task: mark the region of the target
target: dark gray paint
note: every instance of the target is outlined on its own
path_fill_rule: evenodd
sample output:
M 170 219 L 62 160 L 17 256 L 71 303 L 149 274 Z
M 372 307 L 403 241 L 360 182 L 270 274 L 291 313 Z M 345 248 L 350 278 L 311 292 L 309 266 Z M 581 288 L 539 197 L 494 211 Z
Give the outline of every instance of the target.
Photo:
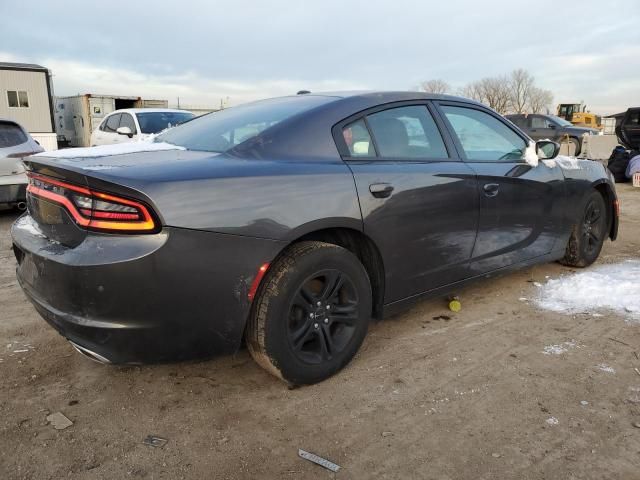
M 55 226 L 42 226 L 49 237 L 64 241 L 60 245 L 32 235 L 17 222 L 12 231 L 20 282 L 43 316 L 68 338 L 124 363 L 232 351 L 238 347 L 250 309 L 246 294 L 261 264 L 271 262 L 294 240 L 321 230 L 345 228 L 368 237 L 381 256 L 385 273 L 385 313 L 391 313 L 417 299 L 458 287 L 466 281 L 526 265 L 560 258 L 587 195 L 596 186 L 603 187 L 613 214 L 614 186 L 601 164 L 582 161 L 567 170 L 550 163 L 532 167 L 524 162 L 479 164 L 466 161 L 435 105 L 438 101 L 458 102 L 488 111 L 474 103 L 450 97 L 406 92 L 378 94 L 336 95 L 335 101 L 266 130 L 258 137 L 223 154 L 183 151 L 170 151 L 122 155 L 86 160 L 33 158 L 25 163 L 32 170 L 146 202 L 155 212 L 163 226 L 158 234 L 129 236 L 76 232 L 77 242 L 56 237 Z M 431 104 L 450 157 L 429 162 L 344 159 L 339 123 L 381 106 L 409 102 Z M 371 183 L 389 183 L 395 188 L 388 198 L 375 198 L 370 192 Z M 483 194 L 485 183 L 499 183 L 499 195 L 489 198 Z M 39 210 L 32 198 L 30 208 L 37 219 Z M 610 236 L 615 239 L 618 219 L 614 219 Z

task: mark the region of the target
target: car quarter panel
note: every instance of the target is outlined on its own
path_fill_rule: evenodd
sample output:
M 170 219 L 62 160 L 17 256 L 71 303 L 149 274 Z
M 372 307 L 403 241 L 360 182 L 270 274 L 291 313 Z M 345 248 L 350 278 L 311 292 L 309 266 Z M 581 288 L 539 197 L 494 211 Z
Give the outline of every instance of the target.
M 17 277 L 26 294 L 44 318 L 64 336 L 115 363 L 133 363 L 170 360 L 234 352 L 239 348 L 250 306 L 248 294 L 259 265 L 283 248 L 283 242 L 248 237 L 167 227 L 159 234 L 138 236 L 91 234 L 78 246 L 71 248 L 49 240 L 42 234 L 34 235 L 38 225 L 27 215 L 20 218 L 11 229 L 18 263 Z

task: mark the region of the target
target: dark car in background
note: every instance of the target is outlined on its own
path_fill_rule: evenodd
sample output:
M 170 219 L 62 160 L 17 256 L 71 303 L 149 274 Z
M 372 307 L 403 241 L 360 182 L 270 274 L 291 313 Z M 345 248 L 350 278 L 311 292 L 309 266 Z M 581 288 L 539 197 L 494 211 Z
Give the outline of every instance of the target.
M 515 124 L 534 140 L 550 139 L 562 144 L 561 153 L 566 155 L 573 156 L 579 155 L 582 149 L 582 138 L 584 134 L 591 135 L 595 135 L 599 134 L 599 130 L 585 127 L 579 127 L 559 117 L 553 115 L 535 114 L 512 114 L 505 117 Z
M 93 149 L 90 158 L 73 158 L 74 151 L 60 153 L 56 159 L 41 155 L 28 158 L 28 213 L 14 222 L 12 234 L 19 283 L 42 317 L 86 355 L 103 362 L 144 363 L 236 352 L 244 338 L 254 359 L 273 374 L 293 384 L 315 383 L 335 373 L 351 360 L 364 340 L 370 319 L 390 315 L 420 299 L 450 292 L 471 281 L 541 262 L 558 261 L 580 268 L 595 262 L 606 238 L 617 237 L 617 198 L 613 184 L 601 163 L 555 158 L 559 145 L 545 140 L 535 144 L 520 130 L 490 109 L 466 99 L 413 92 L 306 94 L 245 104 L 189 121 L 158 136 L 153 144 L 139 143 L 140 152 L 111 155 Z

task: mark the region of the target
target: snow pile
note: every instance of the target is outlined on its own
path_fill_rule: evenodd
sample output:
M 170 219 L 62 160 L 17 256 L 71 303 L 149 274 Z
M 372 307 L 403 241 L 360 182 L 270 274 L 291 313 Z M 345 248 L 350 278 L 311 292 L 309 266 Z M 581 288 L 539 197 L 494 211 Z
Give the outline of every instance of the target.
M 562 344 L 552 345 L 545 346 L 542 353 L 549 355 L 560 355 L 567 352 L 570 349 L 577 347 L 575 341 L 571 341 L 567 342 L 563 342 Z
M 595 367 L 602 371 L 606 373 L 610 373 L 615 374 L 615 369 L 605 364 L 600 364 Z
M 91 158 L 142 152 L 148 152 L 168 150 L 186 150 L 183 147 L 163 142 L 153 142 L 142 141 L 138 142 L 131 142 L 83 148 L 73 148 L 44 152 L 34 155 L 53 158 Z
M 593 314 L 597 311 L 612 311 L 640 321 L 640 260 L 629 260 L 621 263 L 599 266 L 577 273 L 550 280 L 540 288 L 537 304 L 544 309 L 565 313 L 589 313 Z

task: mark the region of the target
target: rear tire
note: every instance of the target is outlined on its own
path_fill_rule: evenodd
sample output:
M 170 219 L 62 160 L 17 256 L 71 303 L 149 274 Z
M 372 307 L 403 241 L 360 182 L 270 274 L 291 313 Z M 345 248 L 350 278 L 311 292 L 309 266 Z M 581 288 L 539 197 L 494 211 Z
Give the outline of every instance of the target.
M 270 267 L 260 287 L 251 312 L 246 335 L 248 348 L 255 361 L 272 374 L 293 385 L 313 384 L 326 379 L 344 367 L 355 355 L 366 335 L 372 307 L 372 298 L 370 282 L 365 268 L 355 255 L 340 246 L 314 241 L 294 244 Z
M 607 237 L 609 224 L 606 205 L 604 198 L 599 192 L 593 191 L 588 197 L 584 207 L 581 211 L 581 216 L 574 225 L 566 249 L 565 256 L 559 261 L 564 265 L 575 267 L 586 267 L 592 264 L 598 257 L 601 251 L 604 241 Z

